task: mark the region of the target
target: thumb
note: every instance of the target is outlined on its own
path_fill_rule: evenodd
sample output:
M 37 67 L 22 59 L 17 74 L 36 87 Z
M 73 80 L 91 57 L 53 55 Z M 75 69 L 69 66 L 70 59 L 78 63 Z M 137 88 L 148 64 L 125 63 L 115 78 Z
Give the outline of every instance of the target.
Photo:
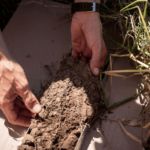
M 22 98 L 24 102 L 24 103 L 29 110 L 33 113 L 39 113 L 41 110 L 41 106 L 38 101 L 36 97 L 34 95 L 30 90 L 31 89 L 25 89 L 27 90 L 22 90 L 19 94 Z
M 93 51 L 92 57 L 90 63 L 90 67 L 92 72 L 95 76 L 99 75 L 100 71 L 99 67 L 100 69 L 100 50 L 95 50 L 97 51 Z

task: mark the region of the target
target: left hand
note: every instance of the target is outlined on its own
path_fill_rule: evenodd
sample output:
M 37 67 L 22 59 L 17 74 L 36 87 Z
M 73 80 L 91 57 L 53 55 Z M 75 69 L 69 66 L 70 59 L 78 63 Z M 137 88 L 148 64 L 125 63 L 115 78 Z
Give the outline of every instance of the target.
M 5 55 L 1 54 L 0 57 L 1 57 L 0 62 L 0 88 L 0 107 L 10 123 L 15 125 L 26 126 L 24 127 L 29 127 L 31 119 L 38 113 L 41 111 L 41 107 L 37 99 L 31 91 L 26 77 L 23 69 L 19 64 L 12 59 L 8 59 Z M 18 98 L 18 96 L 20 96 L 24 102 L 25 103 L 21 102 Z
M 81 54 L 81 60 L 88 62 L 90 59 L 90 66 L 91 70 L 94 75 L 97 75 L 103 70 L 104 66 L 105 59 L 107 54 L 107 50 L 103 39 L 102 31 L 102 27 L 100 19 L 100 16 L 98 12 L 77 12 L 73 15 L 71 29 L 72 39 L 72 43 L 73 49 L 72 56 L 76 59 L 78 59 L 80 54 Z
M 31 119 L 38 113 L 41 111 L 41 107 L 37 99 L 33 93 L 31 92 L 28 81 L 25 75 L 25 73 L 23 69 L 10 55 L 6 46 L 2 35 L 0 31 L 0 108 L 8 119 L 9 123 L 22 126 L 29 127 Z M 20 96 L 24 102 L 24 103 L 19 100 L 17 96 Z

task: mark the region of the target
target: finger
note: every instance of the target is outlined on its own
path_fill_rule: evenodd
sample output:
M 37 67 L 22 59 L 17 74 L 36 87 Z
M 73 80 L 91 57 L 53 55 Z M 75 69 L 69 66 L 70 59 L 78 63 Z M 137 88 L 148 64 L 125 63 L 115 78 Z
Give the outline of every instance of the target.
M 33 113 L 35 113 L 35 114 L 40 112 L 41 111 L 41 107 L 38 101 L 31 91 L 28 89 L 23 89 L 19 91 L 19 94 L 22 98 L 24 102 L 24 103 L 29 110 Z
M 27 117 L 34 118 L 36 114 L 34 114 L 27 110 L 20 110 L 19 115 L 22 116 Z
M 87 62 L 87 58 L 86 58 L 83 56 L 81 56 L 80 60 L 86 62 Z
M 86 58 L 87 59 L 91 59 L 92 53 L 91 49 L 87 46 L 87 42 L 83 48 L 82 52 L 82 56 Z
M 14 109 L 17 110 L 18 108 L 18 111 L 16 111 L 17 114 L 28 117 L 35 117 L 36 114 L 33 113 L 28 110 L 26 106 L 22 107 L 23 106 L 19 107 L 21 106 L 17 104 L 15 104 Z
M 12 123 L 11 121 L 11 124 L 18 125 L 26 127 L 29 127 L 31 123 L 31 120 L 32 118 L 19 115 L 16 119 L 16 121 L 15 119 Z
M 75 59 L 79 59 L 79 53 L 73 49 L 72 54 L 73 58 Z
M 30 90 L 28 82 L 25 76 L 20 76 L 20 79 L 19 76 L 17 79 L 16 77 L 15 83 L 17 94 L 21 97 L 24 102 L 25 106 L 33 113 L 35 113 L 35 114 L 40 112 L 41 111 L 41 107 L 38 101 L 31 91 Z
M 25 105 L 20 99 L 16 98 L 14 102 L 15 106 L 16 105 L 21 109 L 27 109 L 27 107 Z
M 14 110 L 16 111 L 17 115 L 22 115 L 23 116 L 32 118 L 35 117 L 36 114 L 33 113 L 29 111 L 25 105 L 24 104 L 24 103 L 19 100 L 15 100 L 14 105 Z
M 100 54 L 101 54 L 99 49 L 95 50 L 93 50 L 92 57 L 90 62 L 90 66 L 92 73 L 96 76 L 99 74 L 100 70 L 99 71 L 100 65 Z
M 71 36 L 72 34 L 71 39 L 72 37 L 71 41 L 72 39 L 72 45 L 74 50 L 74 47 L 77 47 L 81 45 L 81 38 L 82 34 L 81 29 L 77 22 L 73 20 L 72 19 L 71 30 Z
M 29 127 L 31 119 L 31 117 L 20 116 L 19 113 L 20 112 L 19 109 L 14 107 L 14 103 L 12 102 L 8 104 L 10 106 L 6 107 L 4 108 L 6 109 L 2 109 L 8 120 L 8 122 L 14 125 L 18 125 L 22 126 Z M 13 110 L 11 109 L 13 106 Z
M 17 114 L 28 117 L 35 117 L 36 114 L 30 112 L 27 108 L 22 101 L 16 98 L 15 102 L 14 103 L 14 109 L 17 110 L 18 108 L 19 112 L 17 113 L 16 111 Z
M 78 57 L 79 59 L 79 55 L 85 47 L 85 39 L 84 41 L 85 38 L 81 30 L 81 26 L 77 23 L 78 22 L 73 19 L 72 21 L 71 28 L 71 33 L 72 37 L 71 35 L 72 40 L 71 38 L 72 43 L 73 51 L 79 53 L 78 55 L 76 53 L 72 55 L 74 55 L 78 56 Z

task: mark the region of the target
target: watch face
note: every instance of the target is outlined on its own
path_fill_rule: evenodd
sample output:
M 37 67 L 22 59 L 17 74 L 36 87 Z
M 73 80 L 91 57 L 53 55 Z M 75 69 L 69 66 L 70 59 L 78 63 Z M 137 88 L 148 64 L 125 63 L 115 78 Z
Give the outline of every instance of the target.
M 72 13 L 73 13 L 81 11 L 87 11 L 100 12 L 100 4 L 98 3 L 93 2 L 91 3 L 86 2 L 82 3 L 73 3 L 71 9 Z

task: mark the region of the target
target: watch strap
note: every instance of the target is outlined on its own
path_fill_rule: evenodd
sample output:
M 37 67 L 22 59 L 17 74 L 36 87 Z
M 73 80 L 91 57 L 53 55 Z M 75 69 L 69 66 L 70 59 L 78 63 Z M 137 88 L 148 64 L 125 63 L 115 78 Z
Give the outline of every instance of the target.
M 80 3 L 73 3 L 71 7 L 71 12 L 73 13 L 81 11 L 89 11 L 96 12 L 100 12 L 100 4 L 95 2 L 82 2 Z

